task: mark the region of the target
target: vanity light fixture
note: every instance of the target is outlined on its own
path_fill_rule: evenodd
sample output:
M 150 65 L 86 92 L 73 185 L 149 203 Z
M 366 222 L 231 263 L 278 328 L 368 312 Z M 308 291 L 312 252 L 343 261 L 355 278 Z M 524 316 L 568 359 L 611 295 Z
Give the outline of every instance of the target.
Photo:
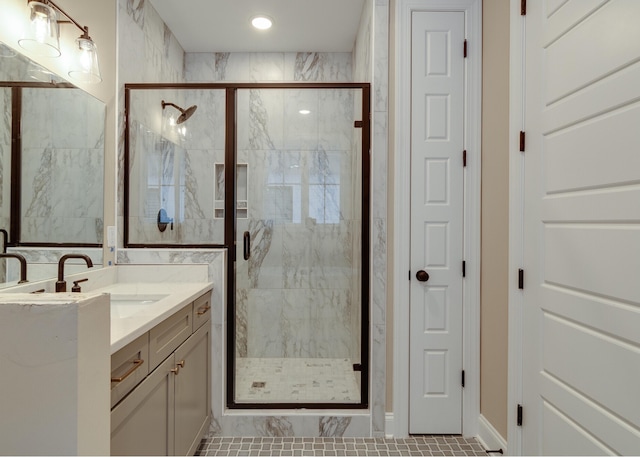
M 97 83 L 102 81 L 98 63 L 97 47 L 89 35 L 87 26 L 82 26 L 67 13 L 51 0 L 27 0 L 30 11 L 30 26 L 27 36 L 18 41 L 19 45 L 25 49 L 38 55 L 53 57 L 57 57 L 61 55 L 59 39 L 60 34 L 59 23 L 71 23 L 83 32 L 80 37 L 76 39 L 77 55 L 71 69 L 68 73 L 70 77 L 85 83 Z M 58 20 L 58 13 L 69 19 L 62 21 Z
M 261 15 L 257 16 L 252 17 L 251 22 L 252 26 L 257 29 L 262 30 L 266 30 L 272 27 L 273 21 L 272 19 L 267 16 Z
M 59 40 L 60 33 L 57 10 L 52 5 L 45 1 L 28 1 L 28 5 L 30 10 L 30 23 L 27 35 L 18 41 L 20 46 L 29 51 L 41 56 L 54 57 L 61 56 Z

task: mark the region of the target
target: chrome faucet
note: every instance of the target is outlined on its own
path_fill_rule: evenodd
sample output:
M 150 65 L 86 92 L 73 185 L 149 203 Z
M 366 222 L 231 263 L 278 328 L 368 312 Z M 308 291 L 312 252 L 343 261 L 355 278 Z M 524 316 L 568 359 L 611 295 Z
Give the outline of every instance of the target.
M 27 282 L 27 264 L 26 260 L 22 255 L 15 253 L 8 253 L 4 252 L 0 254 L 0 258 L 14 258 L 19 260 L 20 264 L 20 279 L 18 283 L 23 283 Z
M 64 279 L 64 264 L 67 259 L 72 258 L 83 259 L 86 263 L 88 268 L 94 267 L 91 259 L 87 255 L 81 254 L 67 254 L 62 256 L 59 260 L 58 265 L 58 279 L 55 285 L 55 292 L 66 292 L 66 282 Z

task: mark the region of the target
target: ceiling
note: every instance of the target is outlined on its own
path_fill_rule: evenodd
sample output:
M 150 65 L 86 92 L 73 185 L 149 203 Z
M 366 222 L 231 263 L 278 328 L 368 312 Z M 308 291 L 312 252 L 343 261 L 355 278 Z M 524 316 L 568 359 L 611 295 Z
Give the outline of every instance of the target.
M 171 30 L 186 52 L 351 52 L 354 45 L 362 10 L 365 0 L 149 0 Z M 273 18 L 273 27 L 266 31 L 258 31 L 251 26 L 250 19 L 257 14 L 263 14 Z

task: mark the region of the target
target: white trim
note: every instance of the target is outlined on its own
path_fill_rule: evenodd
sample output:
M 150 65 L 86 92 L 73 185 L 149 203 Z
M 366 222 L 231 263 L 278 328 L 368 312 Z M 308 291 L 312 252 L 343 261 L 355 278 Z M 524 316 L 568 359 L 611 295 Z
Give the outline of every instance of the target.
M 524 301 L 522 291 L 518 289 L 518 269 L 522 267 L 524 259 L 523 250 L 524 207 L 523 200 L 523 161 L 522 154 L 519 150 L 519 132 L 524 130 L 524 73 L 523 69 L 524 43 L 524 20 L 520 13 L 520 0 L 511 0 L 510 23 L 510 94 L 509 121 L 510 125 L 509 154 L 509 276 L 508 299 L 508 358 L 507 439 L 510 444 L 510 452 L 515 455 L 522 455 L 522 428 L 517 425 L 517 405 L 522 403 L 522 324 L 522 309 Z
M 466 19 L 466 36 L 469 42 L 466 81 L 465 146 L 469 158 L 466 170 L 464 248 L 467 265 L 467 273 L 463 288 L 464 337 L 463 354 L 466 383 L 463 395 L 463 435 L 476 436 L 478 429 L 480 383 L 480 228 L 481 166 L 481 98 L 482 0 L 398 0 L 396 4 L 396 14 L 395 119 L 394 155 L 395 159 L 394 195 L 393 280 L 394 288 L 393 295 L 394 336 L 393 354 L 394 358 L 393 377 L 394 435 L 401 438 L 408 435 L 409 400 L 408 395 L 409 365 L 409 290 L 407 279 L 410 251 L 409 241 L 410 225 L 410 166 L 409 155 L 405 152 L 410 151 L 411 97 L 410 91 L 411 59 L 411 15 L 413 11 L 464 11 Z
M 502 449 L 504 454 L 508 455 L 508 448 L 507 443 L 488 420 L 482 415 L 480 415 L 478 421 L 478 433 L 477 437 L 485 449 L 490 450 L 495 450 Z
M 388 438 L 393 438 L 394 436 L 394 413 L 392 412 L 386 412 L 385 415 L 385 437 Z

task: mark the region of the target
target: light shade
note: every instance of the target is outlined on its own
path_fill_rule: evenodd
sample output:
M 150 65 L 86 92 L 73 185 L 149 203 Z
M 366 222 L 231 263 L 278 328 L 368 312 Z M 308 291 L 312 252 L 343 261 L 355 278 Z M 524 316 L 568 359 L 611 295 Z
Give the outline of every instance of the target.
M 51 5 L 36 1 L 30 1 L 28 5 L 30 9 L 30 24 L 26 36 L 18 41 L 19 45 L 23 48 L 37 55 L 52 57 L 57 57 L 61 55 L 60 49 L 59 38 L 60 34 L 58 20 L 58 15 L 55 9 Z
M 84 35 L 76 39 L 77 49 L 72 68 L 68 73 L 70 77 L 77 81 L 87 83 L 97 83 L 102 81 L 99 66 L 96 45 L 86 33 Z

